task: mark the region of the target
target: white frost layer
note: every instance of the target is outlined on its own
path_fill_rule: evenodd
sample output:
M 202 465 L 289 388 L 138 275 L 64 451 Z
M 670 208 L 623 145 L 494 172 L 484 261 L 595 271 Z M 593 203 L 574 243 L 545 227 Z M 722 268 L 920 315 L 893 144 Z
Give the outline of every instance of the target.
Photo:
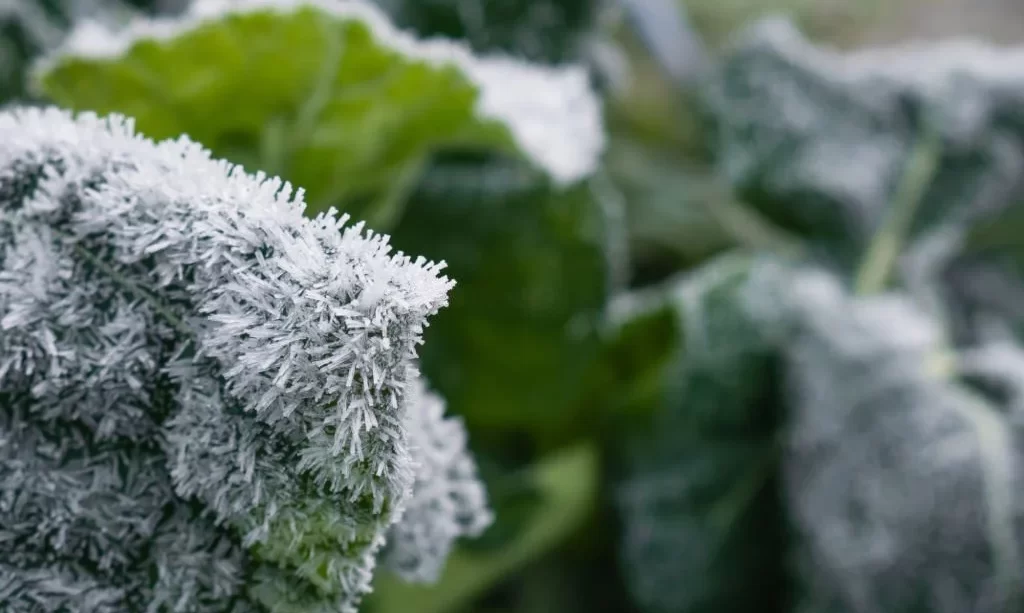
M 769 47 L 798 65 L 810 67 L 838 82 L 856 83 L 872 79 L 882 79 L 906 84 L 925 93 L 937 94 L 957 87 L 959 79 L 967 77 L 993 84 L 1020 85 L 1024 80 L 1024 46 L 1002 47 L 969 38 L 951 39 L 939 42 L 911 41 L 896 46 L 861 49 L 847 52 L 818 46 L 807 40 L 790 21 L 782 19 L 767 19 L 754 26 L 751 32 L 740 37 L 744 47 Z
M 103 59 L 120 57 L 142 39 L 168 40 L 227 15 L 261 11 L 293 12 L 305 8 L 319 9 L 342 20 L 355 19 L 367 24 L 382 44 L 406 55 L 438 65 L 454 65 L 479 87 L 476 113 L 483 118 L 496 120 L 507 126 L 520 149 L 559 184 L 569 184 L 584 178 L 594 171 L 605 146 L 601 102 L 591 88 L 586 71 L 581 67 L 548 68 L 533 65 L 505 56 L 476 57 L 463 43 L 439 38 L 425 40 L 395 27 L 378 7 L 362 0 L 197 0 L 184 16 L 157 19 L 137 18 L 116 33 L 96 21 L 84 21 L 73 30 L 63 45 L 36 65 L 36 75 L 43 74 L 67 56 Z

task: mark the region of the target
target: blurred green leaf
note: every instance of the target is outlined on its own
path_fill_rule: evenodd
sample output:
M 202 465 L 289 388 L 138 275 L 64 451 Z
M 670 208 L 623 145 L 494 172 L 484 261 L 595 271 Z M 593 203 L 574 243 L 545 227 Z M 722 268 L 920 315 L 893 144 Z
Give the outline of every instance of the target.
M 837 278 L 819 275 L 802 279 L 787 291 L 794 325 L 785 345 L 786 384 L 789 419 L 783 441 L 782 484 L 794 541 L 794 568 L 802 588 L 794 611 L 903 611 L 999 613 L 1018 610 L 1023 603 L 1020 564 L 1024 541 L 1019 482 L 1020 436 L 1001 408 L 952 380 L 943 327 L 905 295 L 894 293 L 864 298 L 850 296 Z M 1016 349 L 1017 390 L 1020 386 L 1020 349 Z
M 418 42 L 396 31 L 371 5 L 295 3 L 270 8 L 255 3 L 209 16 L 187 17 L 171 23 L 142 22 L 126 33 L 75 32 L 67 45 L 41 64 L 36 80 L 44 92 L 62 105 L 104 113 L 119 112 L 135 117 L 138 129 L 157 140 L 187 134 L 221 157 L 287 179 L 305 189 L 313 212 L 351 201 L 377 200 L 386 209 L 381 218 L 393 222 L 403 194 L 385 194 L 395 184 L 410 184 L 420 166 L 435 150 L 452 147 L 499 151 L 521 156 L 562 182 L 581 178 L 599 153 L 602 135 L 596 108 L 582 76 L 569 70 L 545 72 L 505 60 L 479 60 L 440 41 Z M 545 89 L 547 97 L 563 94 L 556 104 L 537 107 L 517 96 L 516 88 Z M 125 48 L 119 53 L 93 53 L 91 37 L 108 36 Z M 550 147 L 537 147 L 537 140 L 564 128 L 564 138 L 552 137 Z M 546 133 L 523 123 L 537 121 L 545 123 Z M 577 106 L 556 118 L 560 104 Z M 510 88 L 496 93 L 488 87 Z M 523 147 L 524 137 L 534 144 Z
M 464 416 L 472 429 L 516 430 L 553 436 L 586 428 L 585 415 L 574 410 L 598 345 L 597 325 L 606 301 L 608 264 L 605 249 L 605 219 L 586 182 L 566 190 L 556 190 L 537 176 L 515 174 L 515 166 L 450 161 L 434 166 L 410 202 L 404 218 L 392 235 L 397 248 L 447 262 L 449 275 L 458 280 L 447 307 L 436 316 L 425 333 L 425 343 L 421 349 L 422 368 L 434 386 L 445 396 L 452 411 Z
M 782 417 L 775 385 L 777 374 L 773 335 L 765 332 L 765 323 L 753 316 L 751 299 L 772 300 L 771 293 L 756 294 L 752 285 L 758 269 L 749 257 L 731 254 L 717 258 L 691 274 L 637 296 L 618 314 L 631 326 L 657 322 L 669 308 L 678 326 L 677 344 L 668 364 L 656 369 L 661 375 L 660 393 L 645 395 L 653 405 L 646 418 L 616 432 L 615 503 L 620 513 L 622 568 L 638 606 L 646 612 L 782 611 L 786 582 L 777 560 L 784 551 L 783 520 L 775 486 L 778 455 L 775 438 Z
M 976 44 L 961 46 L 951 43 L 922 47 L 842 53 L 813 45 L 786 21 L 763 21 L 739 37 L 705 90 L 705 101 L 714 129 L 717 164 L 745 200 L 776 224 L 809 238 L 822 249 L 820 254 L 849 271 L 859 264 L 870 242 L 885 234 L 878 229 L 894 216 L 893 208 L 915 211 L 906 224 L 901 254 L 913 243 L 936 232 L 958 232 L 1021 198 L 1020 172 L 1024 170 L 1024 150 L 1019 141 L 1024 84 L 1019 52 Z M 917 159 L 922 139 L 932 142 L 928 165 Z M 908 186 L 906 179 L 913 174 L 918 185 Z M 909 187 L 916 187 L 906 208 Z
M 472 551 L 460 546 L 449 559 L 444 575 L 436 585 L 427 587 L 403 583 L 388 574 L 378 574 L 374 583 L 374 591 L 365 605 L 375 613 L 453 613 L 465 607 L 495 584 L 552 549 L 579 527 L 594 510 L 598 486 L 598 461 L 596 449 L 587 443 L 547 457 L 530 469 L 531 480 L 539 489 L 543 502 L 542 508 L 513 541 L 497 551 Z
M 545 502 L 543 492 L 530 471 L 531 466 L 514 466 L 507 462 L 499 462 L 488 453 L 489 448 L 476 453 L 481 477 L 485 484 L 489 502 L 497 519 L 483 534 L 475 538 L 461 541 L 460 546 L 468 551 L 487 553 L 492 553 L 512 543 L 524 529 L 536 520 L 537 514 L 543 510 Z
M 627 205 L 627 214 L 632 252 L 641 258 L 654 250 L 672 251 L 683 262 L 696 262 L 731 244 L 730 238 L 710 209 L 730 195 L 721 189 L 716 189 L 711 170 L 698 167 L 661 148 L 656 148 L 626 136 L 616 136 L 611 140 L 606 160 L 610 176 L 621 189 Z

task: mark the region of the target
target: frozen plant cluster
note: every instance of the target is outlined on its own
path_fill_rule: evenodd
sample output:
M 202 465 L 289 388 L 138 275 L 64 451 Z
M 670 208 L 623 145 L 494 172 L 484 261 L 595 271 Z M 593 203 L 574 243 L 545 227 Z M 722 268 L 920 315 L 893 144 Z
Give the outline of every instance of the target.
M 490 518 L 460 424 L 442 420 L 442 404 L 417 379 L 416 350 L 429 317 L 445 305 L 452 281 L 440 274 L 443 265 L 393 252 L 386 239 L 332 211 L 307 219 L 301 189 L 218 160 L 186 137 L 156 144 L 135 133 L 130 118 L 70 113 L 53 108 L 12 108 L 0 113 L 0 566 L 0 609 L 8 613 L 89 612 L 355 611 L 390 530 L 391 550 L 411 556 L 421 546 L 427 566 L 439 567 L 452 538 L 479 530 Z

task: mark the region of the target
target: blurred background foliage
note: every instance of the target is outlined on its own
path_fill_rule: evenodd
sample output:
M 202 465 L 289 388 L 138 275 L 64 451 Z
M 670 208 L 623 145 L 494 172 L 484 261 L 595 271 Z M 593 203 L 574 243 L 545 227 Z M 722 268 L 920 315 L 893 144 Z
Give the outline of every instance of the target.
M 461 38 L 480 52 L 505 52 L 545 64 L 584 63 L 605 100 L 609 146 L 597 174 L 564 192 L 505 157 L 473 150 L 433 154 L 402 193 L 402 213 L 374 224 L 405 251 L 447 261 L 459 288 L 429 331 L 422 355 L 425 374 L 467 424 L 498 518 L 480 540 L 462 544 L 436 586 L 407 586 L 382 573 L 367 608 L 378 613 L 601 613 L 1014 611 L 1015 586 L 998 602 L 984 588 L 1019 554 L 1019 535 L 997 543 L 995 528 L 1024 526 L 1017 493 L 1000 493 L 993 466 L 1024 467 L 1016 448 L 1024 359 L 1017 345 L 1024 311 L 1021 198 L 1024 80 L 964 74 L 955 91 L 894 77 L 835 78 L 814 45 L 854 49 L 915 39 L 939 40 L 964 34 L 999 43 L 1024 39 L 1024 5 L 1003 0 L 621 0 L 378 0 L 398 24 L 422 34 Z M 185 2 L 0 0 L 0 98 L 33 99 L 24 84 L 28 60 L 57 42 L 69 23 L 87 13 L 118 22 L 135 10 L 174 14 Z M 912 506 L 920 499 L 939 504 L 972 489 L 982 481 L 990 531 L 971 537 L 973 515 L 950 519 Z M 975 432 L 980 422 L 994 434 L 950 467 L 948 455 L 911 453 L 942 438 L 928 428 Z M 964 489 L 921 488 L 902 510 L 890 508 L 909 482 L 933 484 L 944 476 L 963 479 Z M 984 561 L 967 568 L 956 559 L 980 542 Z M 793 27 L 748 28 L 768 16 L 785 16 Z M 862 406 L 889 408 L 904 421 L 879 416 Z M 863 493 L 886 484 L 885 503 Z M 948 549 L 929 549 L 928 538 L 952 543 Z M 845 500 L 850 508 L 829 508 L 827 500 Z M 1010 568 L 1011 583 L 1020 583 L 1021 568 Z M 881 536 L 898 528 L 908 540 Z M 975 116 L 956 115 L 973 101 Z M 938 333 L 917 332 L 937 321 Z M 843 495 L 842 483 L 864 496 Z

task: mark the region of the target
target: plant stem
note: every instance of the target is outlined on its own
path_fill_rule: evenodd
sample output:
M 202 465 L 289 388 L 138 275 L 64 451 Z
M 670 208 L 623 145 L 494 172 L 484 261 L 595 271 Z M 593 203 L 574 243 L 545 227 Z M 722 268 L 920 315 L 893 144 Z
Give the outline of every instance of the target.
M 876 293 L 885 289 L 890 275 L 915 218 L 920 204 L 935 174 L 941 155 L 941 143 L 931 124 L 926 122 L 909 158 L 883 224 L 873 238 L 857 273 L 854 287 L 857 294 L 864 295 Z
M 964 402 L 951 403 L 965 417 L 975 432 L 983 478 L 986 514 L 985 520 L 998 589 L 1003 590 L 1003 596 L 1019 595 L 1024 588 L 1019 578 L 1020 558 L 1017 548 L 1017 537 L 1014 513 L 1014 497 L 1012 472 L 1013 443 L 996 409 L 974 393 L 964 390 Z

